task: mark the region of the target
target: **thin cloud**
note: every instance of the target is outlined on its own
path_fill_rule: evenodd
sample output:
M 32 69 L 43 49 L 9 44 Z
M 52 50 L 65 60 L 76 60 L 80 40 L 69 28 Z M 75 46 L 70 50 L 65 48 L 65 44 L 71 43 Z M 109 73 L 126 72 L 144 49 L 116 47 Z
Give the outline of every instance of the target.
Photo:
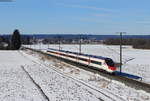
M 135 23 L 139 24 L 150 24 L 150 22 L 148 21 L 139 21 Z
M 105 17 L 109 15 L 107 14 L 93 14 L 93 16 L 100 17 Z
M 85 6 L 85 5 L 65 5 L 63 4 L 63 6 L 65 6 L 65 7 L 72 7 L 72 8 L 82 8 L 82 9 L 99 10 L 99 11 L 105 11 L 105 12 L 118 12 L 118 10 L 114 10 L 114 9 L 100 8 L 100 7 L 95 7 L 95 6 Z M 61 4 L 62 5 L 62 4 Z
M 13 2 L 13 0 L 0 0 L 0 2 Z

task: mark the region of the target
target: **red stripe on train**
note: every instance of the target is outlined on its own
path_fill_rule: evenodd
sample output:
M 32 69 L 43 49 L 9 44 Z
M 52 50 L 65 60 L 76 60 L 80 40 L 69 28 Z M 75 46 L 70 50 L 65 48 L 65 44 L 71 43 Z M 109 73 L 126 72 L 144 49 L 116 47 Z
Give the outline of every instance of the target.
M 114 71 L 116 70 L 116 67 L 113 67 L 109 66 L 109 70 L 110 69 Z

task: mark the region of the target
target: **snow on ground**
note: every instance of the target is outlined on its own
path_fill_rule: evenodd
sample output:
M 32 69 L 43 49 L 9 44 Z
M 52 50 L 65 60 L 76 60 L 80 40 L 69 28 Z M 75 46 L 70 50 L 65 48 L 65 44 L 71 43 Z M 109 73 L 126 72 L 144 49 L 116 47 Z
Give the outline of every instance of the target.
M 75 80 L 57 72 L 54 70 L 45 66 L 41 63 L 41 64 L 38 63 L 38 59 L 37 59 L 30 55 L 26 56 L 20 51 L 0 51 L 0 62 L 1 60 L 0 69 L 0 101 L 114 101 L 114 98 L 110 95 L 107 96 L 101 92 L 99 92 Z M 117 101 L 122 101 L 117 98 L 116 97 Z M 47 99 L 45 98 L 48 97 Z
M 40 66 L 35 64 L 32 66 L 25 66 L 25 68 L 33 78 L 41 87 L 49 98 L 53 101 L 93 101 L 99 101 L 101 100 L 101 96 L 94 91 L 76 82 L 71 79 L 67 78 L 66 77 L 59 74 L 52 70 L 48 69 L 44 66 Z
M 123 46 L 123 66 L 122 71 L 128 73 L 142 77 L 143 82 L 149 83 L 150 85 L 150 60 L 150 50 L 136 49 L 134 49 L 130 46 Z M 119 62 L 119 46 L 107 45 L 82 45 L 82 53 L 84 53 L 96 55 L 100 56 L 109 57 L 113 59 L 114 61 Z M 34 49 L 40 49 L 44 51 L 49 47 L 50 48 L 52 48 L 59 49 L 59 45 L 31 45 L 26 47 L 30 47 Z M 66 50 L 77 52 L 79 52 L 79 45 L 61 45 L 61 49 Z
M 21 54 L 16 51 L 0 51 L 0 101 L 47 101 L 43 96 L 36 86 L 33 83 L 23 70 L 20 67 L 20 66 L 25 64 L 29 64 L 32 63 L 20 55 Z
M 28 51 L 27 52 L 25 52 L 29 54 L 27 54 L 24 53 L 24 55 L 31 58 L 30 54 L 31 55 L 37 58 L 33 58 L 32 56 L 32 60 L 34 60 L 38 61 L 38 63 L 47 65 L 47 67 L 53 68 L 64 74 L 72 77 L 85 82 L 89 85 L 91 85 L 95 87 L 95 88 L 103 91 L 103 93 L 107 94 L 107 95 L 116 97 L 123 100 L 124 101 L 150 101 L 150 94 L 145 92 L 146 91 L 137 90 L 133 88 L 129 87 L 122 83 L 112 80 L 110 80 L 106 78 L 99 75 L 95 74 L 92 73 L 81 69 L 76 67 L 63 62 L 58 60 L 54 59 L 47 60 L 40 56 L 32 52 Z M 30 68 L 29 71 L 31 71 Z
M 113 98 L 113 96 L 111 95 L 106 95 L 90 88 L 77 81 L 62 74 L 61 73 L 57 72 L 50 67 L 50 68 L 44 65 L 38 61 L 38 58 L 34 58 L 33 56 L 22 53 L 26 58 L 30 60 L 35 62 L 35 64 L 31 65 L 24 65 L 24 67 L 26 70 L 31 76 L 35 81 L 37 83 L 38 83 L 45 93 L 50 99 L 50 100 L 55 101 L 123 101 L 118 98 Z M 53 62 L 49 62 L 52 64 L 53 64 Z

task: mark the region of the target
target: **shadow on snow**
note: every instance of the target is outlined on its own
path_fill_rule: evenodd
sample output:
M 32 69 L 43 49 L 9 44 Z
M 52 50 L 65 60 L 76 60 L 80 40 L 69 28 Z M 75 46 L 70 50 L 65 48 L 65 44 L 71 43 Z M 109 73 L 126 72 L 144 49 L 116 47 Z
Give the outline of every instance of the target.
M 135 75 L 122 72 L 120 73 L 118 70 L 117 72 L 116 70 L 115 75 L 126 77 L 132 79 L 142 79 L 142 77 Z

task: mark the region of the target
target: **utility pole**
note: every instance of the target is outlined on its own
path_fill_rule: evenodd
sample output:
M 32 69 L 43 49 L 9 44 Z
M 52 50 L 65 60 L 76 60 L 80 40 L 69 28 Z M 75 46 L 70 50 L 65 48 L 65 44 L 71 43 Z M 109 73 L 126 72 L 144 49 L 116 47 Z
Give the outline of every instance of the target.
M 30 50 L 31 48 L 31 43 L 32 45 L 31 39 L 32 41 L 32 36 L 30 36 Z
M 59 38 L 59 52 L 60 50 L 60 36 Z
M 32 34 L 32 49 L 34 49 L 34 34 Z
M 59 44 L 58 42 L 59 46 L 59 52 L 61 50 L 61 46 L 60 48 L 61 42 L 61 36 L 58 36 L 58 40 Z
M 122 46 L 123 34 L 127 33 L 125 32 L 117 32 L 120 33 L 120 75 L 122 72 Z
M 120 74 L 122 71 L 122 32 L 120 32 Z
M 81 40 L 81 36 L 80 34 L 80 38 L 79 47 L 79 54 L 81 54 L 81 43 L 82 45 Z
M 41 50 L 41 40 L 40 42 L 40 52 Z
M 43 40 L 39 39 L 39 49 L 41 52 L 41 45 L 42 41 Z
M 49 42 L 50 38 L 48 38 L 48 42 L 47 45 L 48 43 L 48 47 L 49 49 L 50 40 Z
M 48 49 L 49 47 L 49 41 L 48 43 Z
M 35 35 L 34 33 L 33 36 L 33 37 L 34 49 L 36 49 L 36 47 L 35 44 L 36 46 L 35 40 L 36 42 Z

